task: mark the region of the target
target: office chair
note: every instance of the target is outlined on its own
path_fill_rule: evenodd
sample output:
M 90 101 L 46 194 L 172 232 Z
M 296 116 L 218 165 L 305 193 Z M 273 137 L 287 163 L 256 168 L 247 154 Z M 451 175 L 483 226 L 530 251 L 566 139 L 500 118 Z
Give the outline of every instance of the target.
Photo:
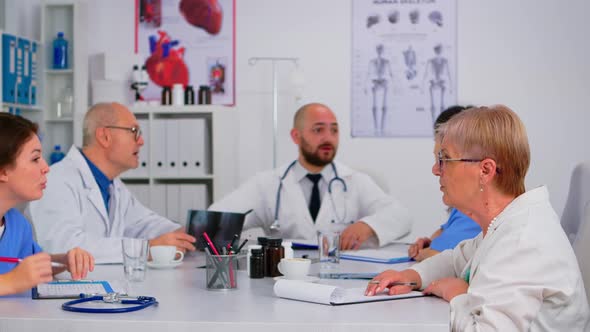
M 590 161 L 579 163 L 573 170 L 571 178 L 569 192 L 564 211 L 563 212 L 561 220 L 561 224 L 571 243 L 573 244 L 581 224 L 585 206 L 590 205 Z
M 590 203 L 585 206 L 584 218 L 581 224 L 573 245 L 573 248 L 576 255 L 581 272 L 584 283 L 587 299 L 590 304 Z

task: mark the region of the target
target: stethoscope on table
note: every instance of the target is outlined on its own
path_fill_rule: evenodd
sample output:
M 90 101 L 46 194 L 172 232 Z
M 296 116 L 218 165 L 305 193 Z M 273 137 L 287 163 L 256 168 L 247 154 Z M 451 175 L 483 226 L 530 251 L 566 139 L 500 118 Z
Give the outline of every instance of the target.
M 344 208 L 344 213 L 341 219 L 338 213 L 334 199 L 332 188 L 333 182 L 340 182 L 342 186 L 343 193 L 347 193 L 347 187 L 346 182 L 342 178 L 338 176 L 338 173 L 334 163 L 329 163 L 332 167 L 334 173 L 334 177 L 328 182 L 328 192 L 334 214 L 339 223 L 342 223 L 346 218 L 347 213 L 346 202 L 343 202 Z M 283 174 L 280 178 L 279 186 L 278 187 L 276 197 L 276 203 L 275 208 L 274 221 L 270 228 L 270 229 L 275 230 L 279 230 L 280 228 L 279 217 L 278 219 L 279 214 L 281 194 L 281 190 L 283 186 L 283 181 L 286 177 L 291 169 L 294 167 L 298 160 L 295 160 L 288 166 Z
M 143 309 L 150 306 L 158 304 L 156 298 L 147 296 L 131 297 L 117 293 L 109 293 L 105 295 L 87 294 L 80 294 L 80 298 L 62 304 L 62 309 L 66 311 L 86 313 L 122 313 L 131 312 Z M 92 302 L 95 301 L 101 301 L 104 303 L 125 305 L 118 307 L 110 307 L 104 308 L 98 307 L 92 308 L 75 306 L 78 304 L 88 302 Z

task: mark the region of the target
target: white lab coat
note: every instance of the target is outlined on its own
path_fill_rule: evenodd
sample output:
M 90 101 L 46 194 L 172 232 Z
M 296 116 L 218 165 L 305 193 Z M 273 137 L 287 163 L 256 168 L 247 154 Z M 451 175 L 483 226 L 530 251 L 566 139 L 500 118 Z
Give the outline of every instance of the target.
M 262 227 L 267 235 L 293 239 L 317 240 L 317 230 L 324 229 L 342 230 L 354 222 L 361 220 L 365 222 L 376 232 L 379 245 L 383 246 L 409 233 L 411 229 L 411 223 L 408 211 L 396 200 L 384 193 L 368 175 L 355 171 L 339 163 L 335 163 L 338 174 L 347 184 L 347 193 L 343 192 L 341 184 L 334 181 L 332 199 L 328 192 L 324 192 L 319 211 L 314 225 L 300 184 L 291 170 L 283 181 L 279 213 L 280 230 L 271 230 L 270 227 L 274 220 L 277 195 L 280 179 L 288 165 L 256 175 L 224 198 L 210 206 L 209 210 L 242 213 L 250 209 L 254 209 L 246 218 L 244 228 Z M 333 205 L 339 210 L 336 214 Z
M 125 237 L 152 239 L 162 234 L 176 230 L 181 226 L 159 215 L 141 204 L 118 178 L 114 179 L 110 202 L 110 217 L 107 211 L 99 187 L 85 159 L 78 149 L 74 145 L 62 161 L 53 165 L 48 175 L 47 186 L 42 199 L 30 203 L 27 209 L 27 213 L 34 225 L 38 242 L 45 251 L 52 253 L 63 253 L 75 247 L 81 247 L 93 255 L 97 263 L 117 263 L 122 261 L 121 246 L 121 239 Z
M 550 204 L 547 189 L 541 186 L 518 197 L 499 214 L 491 229 L 484 239 L 481 232 L 476 238 L 463 241 L 454 250 L 447 250 L 411 267 L 420 274 L 423 288 L 433 281 L 445 277 L 465 277 L 467 269 L 471 269 L 468 292 L 455 297 L 450 303 L 452 331 L 588 331 L 590 315 L 583 282 L 575 255 L 554 211 Z

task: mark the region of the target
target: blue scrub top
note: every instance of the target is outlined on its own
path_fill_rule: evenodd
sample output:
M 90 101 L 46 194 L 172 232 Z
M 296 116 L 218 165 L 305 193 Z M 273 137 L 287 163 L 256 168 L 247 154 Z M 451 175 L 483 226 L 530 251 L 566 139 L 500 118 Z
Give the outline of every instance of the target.
M 477 223 L 457 209 L 453 208 L 446 223 L 441 226 L 442 233 L 430 243 L 430 248 L 441 252 L 447 249 L 452 249 L 463 240 L 474 238 L 481 232 L 481 228 Z
M 5 215 L 5 229 L 0 241 L 0 256 L 20 258 L 25 258 L 36 253 L 42 252 L 42 248 L 34 241 L 31 224 L 27 220 L 17 209 L 10 209 Z M 17 263 L 12 263 L 0 262 L 0 274 L 8 272 L 15 268 Z

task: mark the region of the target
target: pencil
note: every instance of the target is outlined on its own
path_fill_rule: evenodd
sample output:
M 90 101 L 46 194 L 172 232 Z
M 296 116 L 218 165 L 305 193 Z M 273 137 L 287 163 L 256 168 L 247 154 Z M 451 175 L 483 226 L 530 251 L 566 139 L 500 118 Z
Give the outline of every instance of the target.
M 23 260 L 21 258 L 9 257 L 0 257 L 0 262 L 15 263 L 19 263 Z M 65 265 L 61 263 L 55 262 L 51 262 L 51 266 L 54 267 L 65 267 Z

